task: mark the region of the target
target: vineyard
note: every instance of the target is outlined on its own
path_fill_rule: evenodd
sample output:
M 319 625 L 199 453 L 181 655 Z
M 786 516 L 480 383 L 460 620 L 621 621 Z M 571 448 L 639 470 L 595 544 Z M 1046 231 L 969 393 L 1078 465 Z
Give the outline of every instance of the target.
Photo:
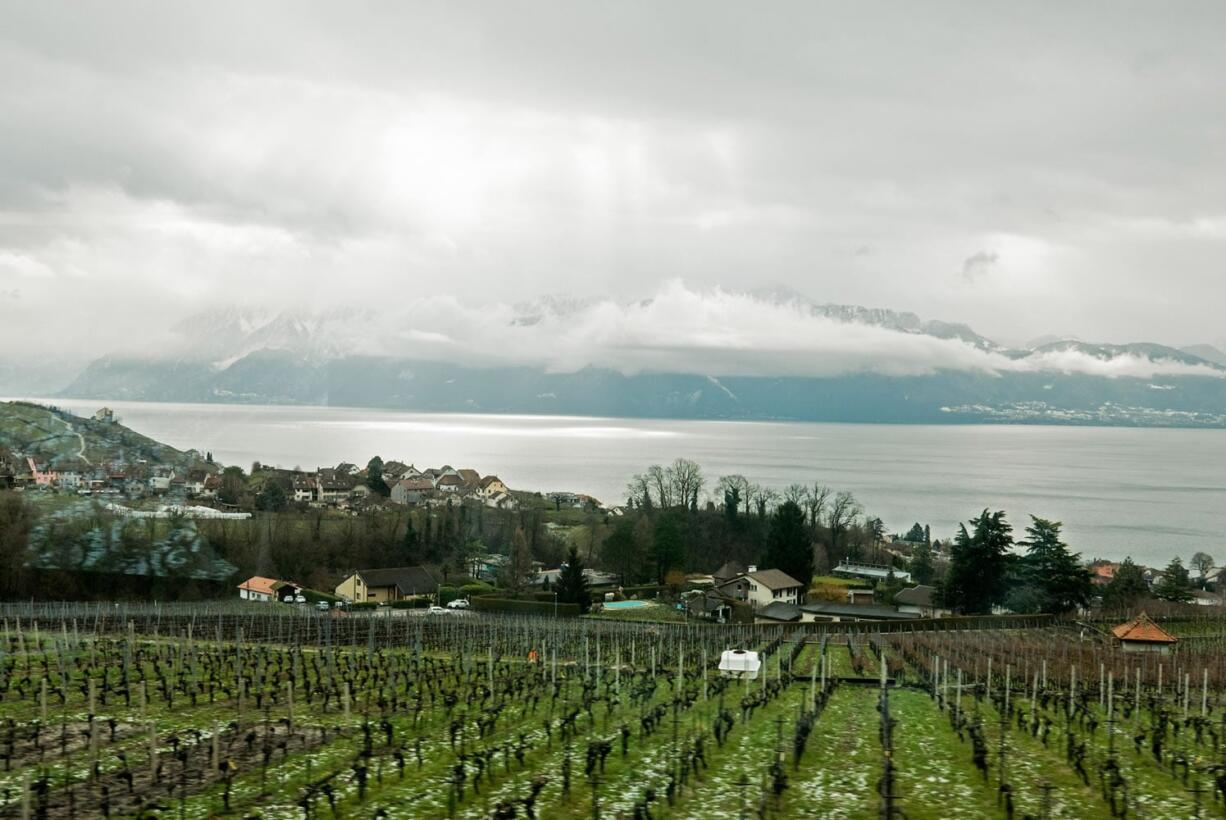
M 1217 640 L 1200 641 L 1170 656 L 1122 653 L 1092 628 L 1053 624 L 1042 628 L 875 633 L 862 625 L 716 626 L 494 616 L 335 617 L 245 609 L 4 606 L 0 669 L 0 817 L 446 817 L 469 818 L 1011 817 L 1196 817 L 1222 814 L 1226 777 L 1226 656 Z M 763 659 L 763 674 L 754 680 L 722 677 L 717 667 L 721 651 L 755 648 Z

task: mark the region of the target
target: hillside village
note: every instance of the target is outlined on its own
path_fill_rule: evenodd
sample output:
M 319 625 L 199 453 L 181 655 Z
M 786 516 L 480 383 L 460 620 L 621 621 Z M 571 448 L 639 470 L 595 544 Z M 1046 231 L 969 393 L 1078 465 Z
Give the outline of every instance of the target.
M 226 475 L 254 479 L 261 489 L 275 484 L 284 493 L 285 502 L 311 507 L 353 510 L 386 504 L 428 507 L 452 504 L 459 501 L 479 503 L 492 509 L 515 510 L 525 493 L 514 491 L 496 475 L 446 465 L 421 469 L 405 462 L 372 460 L 372 464 L 382 464 L 378 477 L 350 462 L 309 471 L 254 465 L 250 477 L 214 462 L 211 453 L 175 450 L 122 427 L 112 410 L 103 406 L 88 420 L 42 405 L 13 402 L 0 405 L 0 487 L 129 501 L 153 500 L 230 508 L 238 507 L 243 492 Z M 537 495 L 555 509 L 600 508 L 600 502 L 589 496 L 564 490 Z M 374 487 L 386 487 L 387 493 L 378 493 Z

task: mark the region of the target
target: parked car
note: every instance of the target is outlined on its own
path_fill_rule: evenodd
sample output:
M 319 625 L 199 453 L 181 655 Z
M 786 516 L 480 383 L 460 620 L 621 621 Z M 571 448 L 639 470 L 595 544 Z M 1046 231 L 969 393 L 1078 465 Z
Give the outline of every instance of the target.
M 470 609 L 470 602 L 466 599 L 456 599 L 451 601 L 447 605 L 448 608 L 457 610 L 460 609 Z
M 315 605 L 316 609 L 320 611 L 328 611 L 332 608 L 328 601 L 324 600 L 320 600 Z
M 428 610 L 428 614 L 445 614 L 449 611 L 447 609 L 441 606 L 435 605 L 431 605 Z

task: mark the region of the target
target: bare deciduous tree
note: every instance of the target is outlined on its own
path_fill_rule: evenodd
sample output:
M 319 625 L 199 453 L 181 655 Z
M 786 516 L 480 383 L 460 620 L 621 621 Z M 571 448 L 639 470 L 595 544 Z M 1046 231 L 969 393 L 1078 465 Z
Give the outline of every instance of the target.
M 831 560 L 836 563 L 842 557 L 839 541 L 847 532 L 861 513 L 861 507 L 852 494 L 846 491 L 839 491 L 831 504 L 828 519 L 828 527 L 830 531 Z
M 813 486 L 806 494 L 804 506 L 808 516 L 810 529 L 815 529 L 820 523 L 833 492 L 829 487 L 815 482 Z
M 695 505 L 697 496 L 701 491 L 705 482 L 701 468 L 696 462 L 682 458 L 678 458 L 666 469 L 665 473 L 672 487 L 674 502 L 680 505 Z
M 661 465 L 653 464 L 647 470 L 645 476 L 646 480 L 655 491 L 655 497 L 660 509 L 666 509 L 673 506 L 672 489 L 672 483 L 667 472 Z
M 783 491 L 783 497 L 786 502 L 791 502 L 802 508 L 807 494 L 807 490 L 805 486 L 797 483 L 792 483 Z

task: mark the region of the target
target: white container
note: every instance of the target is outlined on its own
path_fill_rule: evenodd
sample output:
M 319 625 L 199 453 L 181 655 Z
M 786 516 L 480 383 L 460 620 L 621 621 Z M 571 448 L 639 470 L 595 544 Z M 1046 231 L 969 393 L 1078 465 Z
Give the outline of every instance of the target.
M 742 679 L 757 679 L 761 665 L 761 661 L 756 651 L 738 650 L 726 650 L 721 654 L 719 669 L 724 676 Z

